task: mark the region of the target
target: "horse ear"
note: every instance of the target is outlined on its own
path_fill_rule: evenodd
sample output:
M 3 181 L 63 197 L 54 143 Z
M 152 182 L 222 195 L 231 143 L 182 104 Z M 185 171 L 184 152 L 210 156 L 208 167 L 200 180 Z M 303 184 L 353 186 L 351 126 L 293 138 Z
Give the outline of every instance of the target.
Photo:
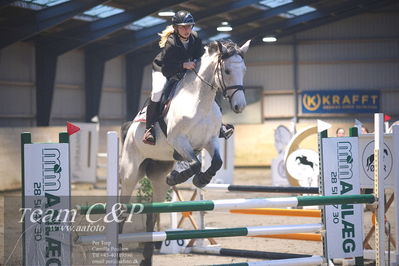
M 244 54 L 248 51 L 251 40 L 248 40 L 245 44 L 240 47 L 240 51 Z
M 208 52 L 210 55 L 218 52 L 219 50 L 218 43 L 215 41 L 213 41 L 209 43 L 208 48 Z

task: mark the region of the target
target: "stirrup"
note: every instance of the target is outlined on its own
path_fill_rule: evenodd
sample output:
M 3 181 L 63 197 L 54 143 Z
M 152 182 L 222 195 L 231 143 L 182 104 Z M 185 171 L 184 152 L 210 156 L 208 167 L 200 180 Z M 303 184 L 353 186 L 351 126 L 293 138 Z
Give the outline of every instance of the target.
M 219 137 L 221 138 L 225 138 L 226 140 L 231 137 L 234 132 L 234 126 L 230 124 L 222 124 L 222 128 L 221 126 Z
M 146 129 L 142 140 L 145 144 L 154 145 L 156 144 L 156 140 L 154 132 L 154 128 L 153 127 L 149 127 L 151 128 Z

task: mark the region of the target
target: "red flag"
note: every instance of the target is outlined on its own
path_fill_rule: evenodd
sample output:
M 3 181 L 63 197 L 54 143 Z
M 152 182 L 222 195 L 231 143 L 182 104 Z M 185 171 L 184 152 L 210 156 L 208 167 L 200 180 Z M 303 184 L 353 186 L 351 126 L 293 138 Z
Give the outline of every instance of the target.
M 390 116 L 386 114 L 384 114 L 384 121 L 390 121 L 391 120 L 391 116 Z
M 67 121 L 67 131 L 69 136 L 79 131 L 80 129 L 80 128 Z

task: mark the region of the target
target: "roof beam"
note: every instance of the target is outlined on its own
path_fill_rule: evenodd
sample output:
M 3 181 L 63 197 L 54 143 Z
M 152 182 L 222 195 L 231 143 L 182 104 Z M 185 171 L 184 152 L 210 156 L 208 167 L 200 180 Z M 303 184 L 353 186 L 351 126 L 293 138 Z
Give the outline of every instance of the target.
M 166 25 L 165 23 L 124 36 L 122 36 L 106 41 L 110 43 L 101 42 L 88 47 L 87 49 L 100 55 L 108 60 L 114 57 L 139 48 L 145 46 L 145 45 L 155 41 L 157 37 L 150 38 L 157 32 L 161 31 Z M 282 6 L 267 10 L 258 14 L 258 15 L 238 20 L 232 22 L 232 25 L 237 26 L 243 25 L 255 20 L 266 19 L 304 5 L 310 5 L 321 0 L 300 0 Z M 323 12 L 316 11 L 311 13 L 288 20 L 284 22 L 278 23 L 265 28 L 268 29 L 272 29 L 284 27 L 289 27 L 304 23 L 318 18 L 327 15 Z M 211 36 L 217 33 L 216 29 L 205 29 L 200 31 L 200 35 L 203 39 Z M 263 32 L 265 27 L 260 28 L 262 29 L 251 31 L 245 35 L 247 39 L 253 37 L 253 35 Z M 225 3 L 222 8 L 213 8 L 212 10 L 218 11 L 222 10 L 226 12 L 227 5 Z M 209 11 L 205 11 L 200 16 L 200 20 L 202 15 L 216 15 Z M 360 3 L 364 1 L 357 0 L 352 2 Z M 233 6 L 237 7 L 237 3 L 233 3 Z M 143 39 L 143 37 L 151 36 L 148 38 Z M 241 5 L 244 2 L 249 3 L 245 1 L 241 1 Z M 345 8 L 344 4 L 341 8 Z
M 260 0 L 242 0 L 240 1 L 234 1 L 211 8 L 209 8 L 203 11 L 197 12 L 194 13 L 196 19 L 198 20 L 219 14 L 227 12 L 245 7 L 253 4 L 257 4 Z
M 244 40 L 256 38 L 260 35 L 264 36 L 269 35 L 284 29 L 296 26 L 313 21 L 321 18 L 326 17 L 334 16 L 335 13 L 341 13 L 347 11 L 350 6 L 366 5 L 375 2 L 379 2 L 379 0 L 352 0 L 346 2 L 343 4 L 328 10 L 319 11 L 319 10 L 289 19 L 282 22 L 276 23 L 271 25 L 267 25 L 251 30 L 239 35 L 234 35 L 232 36 L 234 40 L 242 41 Z
M 91 41 L 109 34 L 127 25 L 136 20 L 144 17 L 164 7 L 180 3 L 187 0 L 165 0 L 157 6 L 152 5 L 129 11 L 92 22 L 78 29 L 65 30 L 54 35 L 51 41 L 41 41 L 36 44 L 36 54 L 41 63 L 41 67 L 36 67 L 36 76 L 46 80 L 41 81 L 45 86 L 43 88 L 41 84 L 37 83 L 37 91 L 41 93 L 40 96 L 46 93 L 46 97 L 41 100 L 37 102 L 38 115 L 37 120 L 37 125 L 49 125 L 53 95 L 57 60 L 58 56 L 64 53 L 77 48 Z M 98 115 L 101 96 L 102 82 L 105 61 L 100 58 L 94 58 L 90 53 L 86 57 L 87 64 L 84 64 L 88 73 L 86 77 L 85 84 L 86 94 L 91 95 L 86 100 L 86 107 L 85 119 L 91 119 L 92 115 Z M 51 67 L 55 71 L 49 71 Z M 43 114 L 39 116 L 39 111 Z M 89 74 L 92 70 L 93 74 Z
M 2 37 L 0 40 L 0 49 L 4 48 L 16 42 L 20 41 L 61 23 L 86 10 L 110 0 L 80 0 L 78 1 L 70 1 L 54 6 L 42 9 L 36 12 L 32 12 L 32 15 L 24 18 L 16 17 L 1 24 L 0 27 L 0 34 Z
M 128 35 L 116 37 L 110 40 L 90 45 L 85 49 L 87 54 L 91 57 L 100 58 L 103 60 L 100 64 L 104 64 L 104 62 L 113 58 L 141 48 L 159 39 L 156 33 L 161 31 L 170 23 L 163 23 Z M 131 73 L 133 70 L 138 73 L 142 73 L 144 65 L 149 63 L 155 55 L 155 53 L 147 56 L 148 57 L 142 59 L 141 65 L 134 64 L 132 58 L 136 58 L 142 54 L 133 52 L 127 56 L 126 68 L 127 110 L 127 119 L 133 116 L 138 110 L 138 105 L 140 100 L 139 96 L 141 92 L 141 86 L 142 78 L 139 78 L 139 75 L 132 75 Z M 221 5 L 208 11 L 200 12 L 194 15 L 197 19 L 197 21 L 203 18 L 234 10 L 258 2 L 251 0 L 245 0 Z M 288 11 L 304 4 L 308 4 L 316 2 L 316 0 L 301 0 L 300 3 L 290 4 L 274 9 L 271 9 L 261 13 L 262 14 L 258 19 L 270 17 Z M 244 24 L 249 22 L 247 21 L 248 20 L 243 20 L 238 23 Z M 208 31 L 208 35 L 213 33 Z M 90 86 L 88 83 L 86 86 Z
M 155 41 L 159 38 L 156 34 L 164 29 L 168 25 L 171 23 L 167 22 L 135 32 L 127 34 L 123 36 L 116 37 L 110 40 L 98 42 L 88 46 L 86 49 L 93 53 L 100 55 L 107 60 L 109 60 L 113 58 L 130 52 L 140 48 L 151 43 Z M 227 12 L 241 8 L 258 2 L 258 0 L 243 0 L 239 1 L 235 1 L 224 4 L 218 6 L 205 11 L 202 11 L 197 13 L 193 13 L 197 21 L 210 16 L 214 16 L 221 13 Z
M 152 27 L 124 36 L 117 37 L 112 40 L 108 40 L 102 43 L 97 43 L 89 46 L 86 48 L 92 51 L 92 52 L 102 56 L 108 60 L 120 55 L 124 54 L 144 46 L 157 40 L 159 38 L 155 34 L 163 30 L 169 23 L 165 23 Z M 212 9 L 194 14 L 198 21 L 199 20 L 211 16 L 241 8 L 258 2 L 259 1 L 245 0 L 221 5 Z M 311 4 L 321 0 L 300 0 L 275 8 L 266 10 L 255 17 L 256 20 L 268 18 L 304 5 Z M 216 29 L 206 29 L 199 32 L 201 37 L 209 38 L 211 36 L 217 33 Z M 253 21 L 252 16 L 232 23 L 236 26 L 243 25 Z
M 2 8 L 7 6 L 16 1 L 17 0 L 3 0 L 5 1 L 1 1 L 0 4 L 0 8 Z
M 258 0 L 244 0 L 240 1 L 236 1 L 231 3 L 223 4 L 206 11 L 202 11 L 194 14 L 195 18 L 197 22 L 207 17 L 217 15 L 221 13 L 227 12 L 244 7 L 248 5 L 253 4 L 258 2 Z M 155 35 L 161 31 L 167 26 L 170 25 L 170 21 L 163 23 L 151 27 L 145 28 L 141 30 L 135 31 L 133 33 L 136 39 L 147 37 Z M 99 43 L 109 44 L 120 43 L 121 39 L 119 37 L 104 41 L 100 41 Z M 130 34 L 125 34 L 130 36 L 132 34 L 128 33 Z M 87 47 L 90 49 L 91 47 Z
M 373 3 L 364 5 L 360 7 L 347 10 L 340 14 L 335 14 L 318 20 L 309 24 L 303 24 L 289 28 L 278 33 L 273 34 L 278 38 L 290 35 L 300 32 L 304 31 L 324 25 L 353 16 L 357 15 L 363 12 L 368 9 L 376 9 L 392 4 L 397 3 L 397 1 L 391 0 L 387 0 L 385 1 L 377 1 Z
M 293 2 L 273 8 L 264 11 L 260 13 L 256 14 L 237 20 L 230 22 L 233 27 L 242 25 L 250 23 L 258 20 L 267 19 L 275 16 L 303 6 L 306 5 L 310 5 L 322 1 L 320 0 L 300 0 Z
M 40 42 L 39 45 L 53 50 L 56 54 L 60 55 L 67 52 L 78 48 L 91 42 L 114 32 L 135 21 L 153 13 L 162 8 L 181 3 L 187 0 L 165 0 L 156 5 L 148 5 L 137 9 L 125 11 L 125 12 L 91 22 L 79 28 L 68 29 L 53 35 L 53 40 Z
M 320 0 L 300 0 L 293 2 L 274 8 L 268 9 L 264 11 L 254 15 L 233 21 L 231 23 L 232 26 L 235 27 L 241 26 L 258 20 L 271 18 L 280 14 L 305 5 L 310 5 L 322 1 Z M 206 29 L 202 31 L 201 32 L 201 36 L 206 39 L 218 33 L 218 32 L 215 27 L 211 29 Z

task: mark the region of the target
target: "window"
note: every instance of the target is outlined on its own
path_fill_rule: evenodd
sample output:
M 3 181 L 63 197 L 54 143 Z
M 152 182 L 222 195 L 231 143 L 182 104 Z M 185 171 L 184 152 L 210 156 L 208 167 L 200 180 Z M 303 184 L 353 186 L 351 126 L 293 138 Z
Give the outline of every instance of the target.
M 114 15 L 124 12 L 124 10 L 123 9 L 115 8 L 110 6 L 104 5 L 98 5 L 91 9 L 84 12 L 83 14 L 86 15 L 99 18 L 105 18 Z
M 268 7 L 273 8 L 291 3 L 294 2 L 291 0 L 262 0 L 264 1 L 260 1 L 259 3 Z
M 126 27 L 130 28 L 128 29 L 139 30 L 143 28 L 147 28 L 150 27 L 166 22 L 166 20 L 164 19 L 151 16 L 147 16 L 134 22 Z
M 315 11 L 316 9 L 312 7 L 308 6 L 304 6 L 299 8 L 298 8 L 290 10 L 290 11 L 287 12 L 290 14 L 296 16 L 304 15 L 305 14 Z

